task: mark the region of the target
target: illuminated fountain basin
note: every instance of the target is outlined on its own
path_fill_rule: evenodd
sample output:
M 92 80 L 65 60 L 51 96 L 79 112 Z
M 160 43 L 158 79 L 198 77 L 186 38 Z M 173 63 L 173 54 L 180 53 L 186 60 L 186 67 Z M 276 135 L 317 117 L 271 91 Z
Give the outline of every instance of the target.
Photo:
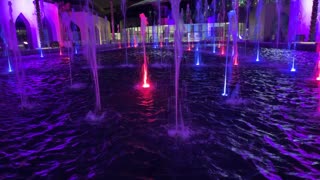
M 80 56 L 76 56 L 73 65 L 73 81 L 84 84 L 82 89 L 69 89 L 69 63 L 57 54 L 41 59 L 37 57 L 24 58 L 30 100 L 35 104 L 35 108 L 25 111 L 18 111 L 19 100 L 15 92 L 15 75 L 6 72 L 6 61 L 1 58 L 0 89 L 0 128 L 1 136 L 0 161 L 0 179 L 7 177 L 26 179 L 26 177 L 50 177 L 54 179 L 122 177 L 150 178 L 195 177 L 203 179 L 216 178 L 235 178 L 260 179 L 278 177 L 291 180 L 295 177 L 316 178 L 320 171 L 319 112 L 319 88 L 313 72 L 316 64 L 316 57 L 314 53 L 298 52 L 294 53 L 286 50 L 268 50 L 261 48 L 261 56 L 264 60 L 258 63 L 254 61 L 255 52 L 251 51 L 251 58 L 239 59 L 240 63 L 233 71 L 228 86 L 228 97 L 221 96 L 224 78 L 224 58 L 217 58 L 203 53 L 203 65 L 199 67 L 194 65 L 194 52 L 186 53 L 182 61 L 181 78 L 181 90 L 184 98 L 182 110 L 186 126 L 190 131 L 190 136 L 186 139 L 168 136 L 168 130 L 174 127 L 174 111 L 172 102 L 174 87 L 173 51 L 147 50 L 150 62 L 149 74 L 154 88 L 149 91 L 140 91 L 134 87 L 141 82 L 140 72 L 143 54 L 141 49 L 128 50 L 129 61 L 134 67 L 121 67 L 125 55 L 124 50 L 99 53 L 98 58 L 101 67 L 99 71 L 102 106 L 105 113 L 105 118 L 95 122 L 85 120 L 86 114 L 94 105 L 93 85 L 86 60 Z M 168 65 L 163 68 L 156 68 L 151 65 L 159 61 L 160 53 Z M 240 86 L 238 96 L 244 100 L 233 104 L 238 99 L 230 99 L 237 84 Z M 296 56 L 296 72 L 290 73 L 292 53 Z

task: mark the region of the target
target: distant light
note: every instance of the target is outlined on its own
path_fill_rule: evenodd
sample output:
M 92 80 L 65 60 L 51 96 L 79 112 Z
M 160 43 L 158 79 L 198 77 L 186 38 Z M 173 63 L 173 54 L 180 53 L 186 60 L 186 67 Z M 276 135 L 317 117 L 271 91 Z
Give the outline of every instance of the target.
M 296 72 L 296 69 L 295 68 L 291 68 L 291 72 Z
M 28 42 L 24 41 L 23 44 L 28 45 Z

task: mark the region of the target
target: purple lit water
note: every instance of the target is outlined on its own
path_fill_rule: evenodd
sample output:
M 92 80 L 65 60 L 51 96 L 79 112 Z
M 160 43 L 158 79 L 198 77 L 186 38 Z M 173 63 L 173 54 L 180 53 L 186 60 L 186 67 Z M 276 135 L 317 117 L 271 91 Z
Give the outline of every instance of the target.
M 197 67 L 193 65 L 194 54 L 186 52 L 182 58 L 180 79 L 182 83 L 181 89 L 186 89 L 182 104 L 188 109 L 182 109 L 186 125 L 192 129 L 192 135 L 186 140 L 169 137 L 167 133 L 172 127 L 172 121 L 175 116 L 175 109 L 168 107 L 168 97 L 174 96 L 175 80 L 174 55 L 173 51 L 163 51 L 163 57 L 172 65 L 166 69 L 150 68 L 153 81 L 157 87 L 152 93 L 143 93 L 133 88 L 139 80 L 140 64 L 143 57 L 142 49 L 129 49 L 128 54 L 130 61 L 136 68 L 119 67 L 125 57 L 125 49 L 100 53 L 96 56 L 104 67 L 100 69 L 101 97 L 104 106 L 119 113 L 107 114 L 101 121 L 95 122 L 85 120 L 86 113 L 95 105 L 94 82 L 91 78 L 91 70 L 87 68 L 87 60 L 81 56 L 76 56 L 73 65 L 73 78 L 83 80 L 87 85 L 84 89 L 69 90 L 69 64 L 58 55 L 48 56 L 42 60 L 35 56 L 23 57 L 26 73 L 26 85 L 30 93 L 30 99 L 35 102 L 36 108 L 26 111 L 20 111 L 17 107 L 20 103 L 16 90 L 15 74 L 0 73 L 0 133 L 0 162 L 0 179 L 10 178 L 17 179 L 86 179 L 90 177 L 97 179 L 122 178 L 136 179 L 140 178 L 151 179 L 193 178 L 210 179 L 264 179 L 278 177 L 285 179 L 318 179 L 320 170 L 320 140 L 319 105 L 320 91 L 318 82 L 314 81 L 313 70 L 316 63 L 315 53 L 283 50 L 265 49 L 261 48 L 261 56 L 265 60 L 258 64 L 249 59 L 242 59 L 237 71 L 233 71 L 233 79 L 230 83 L 230 95 L 240 96 L 244 102 L 238 105 L 221 96 L 221 86 L 223 82 L 224 59 L 213 57 L 209 54 L 203 54 L 205 66 Z M 294 56 L 298 60 L 299 72 L 293 74 L 287 69 L 290 65 L 287 59 Z M 158 62 L 159 51 L 147 48 L 151 64 Z M 5 72 L 7 68 L 6 58 L 1 58 L 0 63 L 1 72 Z M 250 50 L 248 54 L 255 56 L 255 50 Z M 138 76 L 127 76 L 134 73 Z

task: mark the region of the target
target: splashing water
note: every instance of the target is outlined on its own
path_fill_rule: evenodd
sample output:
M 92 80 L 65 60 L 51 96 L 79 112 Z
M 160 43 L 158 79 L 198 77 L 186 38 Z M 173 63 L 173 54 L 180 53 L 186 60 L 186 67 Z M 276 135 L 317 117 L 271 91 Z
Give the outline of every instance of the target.
M 180 16 L 179 9 L 180 1 L 182 0 L 170 0 L 171 5 L 172 9 L 172 13 L 175 24 L 174 41 L 174 50 L 175 70 L 175 121 L 176 123 L 175 130 L 170 130 L 168 131 L 169 135 L 175 136 L 179 136 L 185 138 L 189 136 L 189 131 L 185 128 L 184 121 L 182 117 L 182 112 L 180 111 L 179 110 L 181 106 L 179 95 L 179 82 L 180 70 L 181 58 L 183 54 L 182 43 L 183 30 L 182 17 Z
M 295 58 L 292 58 L 292 66 L 290 71 L 293 72 L 295 72 L 296 71 L 295 66 Z
M 255 31 L 256 41 L 257 51 L 257 55 L 256 60 L 257 62 L 260 61 L 260 29 L 261 17 L 261 13 L 263 4 L 263 0 L 259 0 L 258 2 L 256 14 L 256 24 Z
M 123 15 L 124 21 L 124 31 L 126 31 L 126 10 L 127 12 L 126 0 L 121 0 L 121 10 Z M 126 64 L 128 64 L 128 52 L 127 48 L 125 48 L 125 60 Z M 127 43 L 128 40 L 126 39 L 129 39 L 126 32 L 124 34 L 124 40 L 125 44 Z M 124 47 L 128 47 L 130 43 L 128 43 L 127 46 L 125 45 L 126 46 Z
M 229 37 L 232 36 L 233 47 L 232 48 L 233 50 L 232 55 L 233 63 L 236 67 L 238 64 L 238 47 L 237 43 L 238 35 L 238 17 L 237 13 L 238 1 L 236 0 L 234 0 L 232 4 L 233 6 L 233 10 L 232 10 L 228 13 L 229 25 Z M 227 45 L 228 47 L 228 44 Z
M 213 10 L 213 18 L 212 16 L 213 21 L 212 24 L 213 22 L 212 35 L 213 36 L 212 41 L 213 47 L 212 52 L 215 53 L 216 53 L 216 47 L 215 43 L 216 39 L 215 29 L 216 13 L 216 7 L 217 5 L 216 0 L 213 0 L 211 6 L 211 7 Z
M 300 4 L 299 0 L 295 0 L 297 1 L 291 1 L 292 8 L 296 10 L 290 13 L 290 19 L 288 31 L 288 47 L 290 51 L 290 49 L 292 44 L 294 44 L 293 48 L 295 51 L 296 47 L 296 39 L 297 29 L 296 27 L 299 22 L 299 18 Z M 291 72 L 295 72 L 296 70 L 295 64 L 295 60 L 293 57 L 292 63 Z M 278 3 L 282 3 L 280 2 L 282 1 L 278 0 Z
M 245 28 L 246 26 L 245 39 L 245 57 L 247 54 L 247 44 L 248 34 L 248 30 L 247 32 L 248 28 L 249 24 L 248 25 L 249 21 L 249 15 L 251 3 L 251 0 L 247 0 L 246 3 L 247 3 L 246 8 L 246 22 L 245 26 L 246 24 Z
M 276 41 L 276 45 L 277 49 L 279 47 L 280 35 L 281 19 L 281 4 L 282 6 L 281 2 L 282 4 L 281 0 L 276 0 L 277 14 L 278 21 L 277 26 L 277 32 Z
M 13 15 L 12 4 L 10 0 L 8 4 L 9 8 L 10 16 L 9 25 L 8 40 L 8 48 L 11 49 L 12 55 L 12 59 L 14 60 L 16 77 L 17 79 L 17 89 L 18 89 L 21 101 L 21 106 L 23 109 L 29 107 L 28 103 L 28 99 L 24 85 L 25 81 L 25 73 L 21 56 L 21 53 L 18 47 L 18 42 L 16 34 L 16 30 L 15 25 L 13 19 Z
M 89 37 L 88 39 L 88 43 L 86 47 L 87 51 L 86 50 L 86 55 L 87 59 L 89 62 L 94 83 L 96 101 L 95 106 L 95 113 L 100 113 L 101 111 L 101 102 L 100 93 L 99 80 L 97 63 L 96 52 L 96 42 L 94 25 L 94 21 L 93 17 L 94 17 L 92 13 L 89 9 L 89 0 L 87 0 L 87 7 L 86 7 L 89 11 L 88 16 L 87 14 L 88 32 Z
M 42 48 L 40 48 L 40 57 L 43 58 L 44 58 L 44 56 Z
M 197 1 L 196 8 L 196 22 L 200 24 L 200 22 L 201 24 L 203 20 L 202 7 L 202 1 Z M 198 41 L 196 46 L 195 57 L 196 65 L 199 66 L 201 62 L 201 55 L 199 51 L 200 51 L 201 45 L 200 46 L 201 36 L 202 36 L 201 33 L 198 33 L 200 37 L 199 41 Z M 198 28 L 199 28 L 198 31 L 201 32 L 202 30 L 202 25 L 199 25 Z
M 143 49 L 144 55 L 143 72 L 143 78 L 142 82 L 143 80 L 142 87 L 145 88 L 149 88 L 150 86 L 150 84 L 148 82 L 148 67 L 147 62 L 146 49 L 145 45 L 146 31 L 146 27 L 148 23 L 147 19 L 143 13 L 141 15 L 140 13 L 141 29 L 141 34 Z

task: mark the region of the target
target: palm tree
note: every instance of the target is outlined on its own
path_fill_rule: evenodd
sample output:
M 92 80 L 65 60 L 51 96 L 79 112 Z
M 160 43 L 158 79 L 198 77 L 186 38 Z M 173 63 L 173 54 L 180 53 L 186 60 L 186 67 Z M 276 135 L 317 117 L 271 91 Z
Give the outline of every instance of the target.
M 310 41 L 315 41 L 316 25 L 317 23 L 318 9 L 319 0 L 313 0 L 313 5 L 312 10 L 311 21 L 310 26 L 309 41 L 312 42 Z

